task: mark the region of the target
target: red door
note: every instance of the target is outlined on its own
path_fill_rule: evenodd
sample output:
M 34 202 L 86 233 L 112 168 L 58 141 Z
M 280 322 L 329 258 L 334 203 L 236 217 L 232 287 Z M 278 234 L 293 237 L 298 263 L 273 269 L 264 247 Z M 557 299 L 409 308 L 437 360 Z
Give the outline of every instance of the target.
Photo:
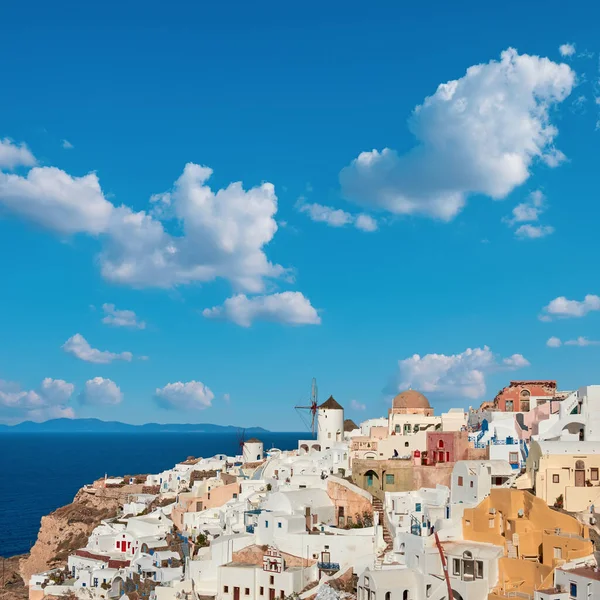
M 234 596 L 233 594 L 234 600 L 239 600 L 240 596 L 240 588 L 238 587 L 234 587 Z
M 270 588 L 269 591 L 269 600 L 275 600 L 275 590 L 274 588 Z

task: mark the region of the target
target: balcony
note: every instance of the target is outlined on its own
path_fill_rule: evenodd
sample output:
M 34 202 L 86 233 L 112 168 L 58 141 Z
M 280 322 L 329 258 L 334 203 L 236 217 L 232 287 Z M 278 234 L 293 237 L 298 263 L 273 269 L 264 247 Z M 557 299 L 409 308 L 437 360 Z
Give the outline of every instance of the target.
M 325 572 L 332 573 L 336 572 L 340 570 L 340 566 L 339 563 L 327 562 L 318 562 L 317 565 L 318 569 Z

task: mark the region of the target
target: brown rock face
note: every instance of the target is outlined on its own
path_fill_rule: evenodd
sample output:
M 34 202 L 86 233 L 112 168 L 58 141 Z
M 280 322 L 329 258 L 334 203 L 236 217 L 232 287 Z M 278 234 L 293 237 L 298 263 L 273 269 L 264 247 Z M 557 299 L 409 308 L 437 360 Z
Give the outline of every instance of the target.
M 19 562 L 23 557 L 19 556 L 2 559 L 3 562 L 0 573 L 0 600 L 27 600 L 28 596 L 28 589 L 25 585 L 19 573 Z
M 120 488 L 82 488 L 75 497 L 72 503 L 58 509 L 49 515 L 42 518 L 41 525 L 36 542 L 32 548 L 30 553 L 21 559 L 19 567 L 21 576 L 26 586 L 33 574 L 53 568 L 65 566 L 69 555 L 75 550 L 84 547 L 91 532 L 102 520 L 116 516 L 119 508 L 126 501 L 129 495 L 141 493 L 143 485 L 128 485 Z

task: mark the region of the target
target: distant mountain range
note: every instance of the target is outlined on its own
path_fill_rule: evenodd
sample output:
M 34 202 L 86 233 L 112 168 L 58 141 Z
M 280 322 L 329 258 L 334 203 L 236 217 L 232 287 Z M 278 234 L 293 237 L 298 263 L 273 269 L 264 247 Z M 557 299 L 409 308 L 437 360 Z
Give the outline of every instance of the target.
M 21 433 L 214 433 L 237 433 L 241 428 L 233 426 L 225 426 L 201 423 L 195 424 L 164 424 L 150 423 L 142 425 L 135 425 L 114 421 L 104 421 L 92 418 L 86 419 L 54 419 L 39 423 L 27 421 L 12 426 L 0 424 L 0 434 Z M 269 432 L 263 428 L 257 427 L 244 428 L 245 434 Z

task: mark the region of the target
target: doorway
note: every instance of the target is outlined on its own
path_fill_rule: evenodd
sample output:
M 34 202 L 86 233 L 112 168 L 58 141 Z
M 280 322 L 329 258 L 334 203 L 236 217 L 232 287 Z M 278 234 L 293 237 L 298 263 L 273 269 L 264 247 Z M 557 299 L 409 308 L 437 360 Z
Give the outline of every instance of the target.
M 269 600 L 275 600 L 275 590 L 274 588 L 270 588 L 269 591 Z
M 585 470 L 576 470 L 575 473 L 575 486 L 578 487 L 585 487 Z
M 234 587 L 234 591 L 233 598 L 235 600 L 239 600 L 240 596 L 240 588 L 238 587 Z

